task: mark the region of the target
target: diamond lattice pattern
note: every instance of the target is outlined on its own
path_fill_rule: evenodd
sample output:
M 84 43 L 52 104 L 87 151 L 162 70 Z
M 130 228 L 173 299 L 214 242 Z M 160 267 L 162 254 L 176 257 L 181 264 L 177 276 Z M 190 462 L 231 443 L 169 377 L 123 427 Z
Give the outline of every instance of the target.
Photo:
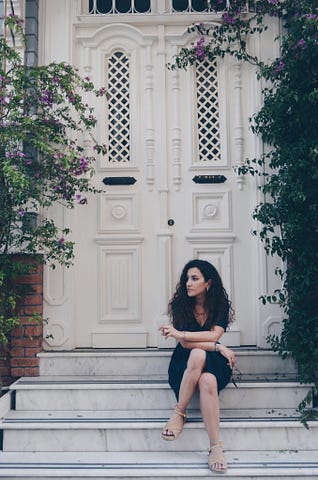
M 129 83 L 130 79 L 129 64 L 129 59 L 124 53 L 117 51 L 108 60 L 108 92 L 109 96 L 108 107 L 108 157 L 110 163 L 125 163 L 130 161 L 130 96 Z
M 196 71 L 197 116 L 198 147 L 199 153 L 199 162 L 215 161 L 220 160 L 220 134 L 219 111 L 219 102 L 218 85 L 217 66 L 216 59 L 212 62 L 202 62 L 197 64 Z

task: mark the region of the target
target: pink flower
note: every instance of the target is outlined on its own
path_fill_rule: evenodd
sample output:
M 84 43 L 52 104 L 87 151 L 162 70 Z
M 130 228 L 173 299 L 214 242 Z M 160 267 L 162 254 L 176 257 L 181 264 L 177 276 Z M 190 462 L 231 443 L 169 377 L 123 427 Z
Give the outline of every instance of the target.
M 85 157 L 81 157 L 79 161 L 79 166 L 81 170 L 82 174 L 83 173 L 87 172 L 88 168 L 89 162 Z
M 228 24 L 230 25 L 234 25 L 235 23 L 235 18 L 228 13 L 229 12 L 224 12 L 222 16 L 223 21 Z
M 58 241 L 58 245 L 62 248 L 64 248 L 65 244 L 65 240 L 64 237 L 61 237 Z
M 46 105 L 52 106 L 53 104 L 53 96 L 51 92 L 47 89 L 46 90 L 45 89 L 40 97 L 40 101 L 44 104 L 48 104 Z
M 204 48 L 205 37 L 201 37 L 198 41 L 195 48 L 195 52 L 199 60 L 203 60 L 205 55 Z
M 304 39 L 303 38 L 301 39 L 297 42 L 296 47 L 298 47 L 303 50 L 306 48 L 306 43 Z
M 105 87 L 103 87 L 99 89 L 97 93 L 97 96 L 101 96 L 105 95 L 107 91 Z
M 280 58 L 277 62 L 275 69 L 275 73 L 277 74 L 281 73 L 284 69 L 285 68 L 285 64 L 283 60 Z

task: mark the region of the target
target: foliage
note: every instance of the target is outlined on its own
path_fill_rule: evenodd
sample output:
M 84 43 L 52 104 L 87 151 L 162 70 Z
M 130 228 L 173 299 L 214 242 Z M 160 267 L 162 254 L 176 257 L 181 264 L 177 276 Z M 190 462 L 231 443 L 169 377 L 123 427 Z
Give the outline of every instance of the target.
M 240 174 L 259 175 L 262 179 L 263 200 L 256 208 L 252 216 L 259 222 L 260 230 L 255 232 L 263 241 L 267 254 L 279 256 L 283 266 L 275 271 L 281 280 L 282 288 L 261 298 L 263 302 L 278 303 L 284 311 L 283 328 L 281 336 L 273 336 L 268 339 L 273 349 L 283 357 L 291 354 L 297 363 L 301 382 L 313 384 L 313 391 L 299 406 L 305 424 L 310 415 L 307 407 L 318 392 L 318 195 L 318 123 L 317 119 L 318 95 L 318 12 L 316 0 L 261 0 L 252 5 L 249 12 L 243 13 L 246 1 L 235 0 L 227 10 L 223 11 L 221 21 L 194 25 L 188 30 L 197 32 L 200 37 L 197 43 L 189 48 L 182 48 L 170 68 L 184 68 L 199 61 L 231 55 L 240 61 L 247 61 L 257 67 L 258 77 L 264 79 L 266 86 L 263 90 L 264 105 L 251 121 L 251 130 L 267 144 L 266 151 L 260 158 L 246 160 L 245 165 L 239 170 Z M 249 51 L 248 40 L 251 35 L 260 35 L 266 30 L 269 17 L 275 17 L 282 22 L 283 32 L 276 40 L 280 42 L 280 56 L 267 65 Z M 223 2 L 211 0 L 212 8 Z
M 93 108 L 87 103 L 90 95 L 105 97 L 106 93 L 104 88 L 96 90 L 89 78 L 82 79 L 75 68 L 65 63 L 52 63 L 46 66 L 32 67 L 25 66 L 19 53 L 8 42 L 5 38 L 0 38 L 0 301 L 0 343 L 5 343 L 12 326 L 16 325 L 19 304 L 25 292 L 15 286 L 14 276 L 27 273 L 30 266 L 24 262 L 11 262 L 11 255 L 17 252 L 34 255 L 41 253 L 45 261 L 55 268 L 56 263 L 67 266 L 72 263 L 73 253 L 73 242 L 69 239 L 70 229 L 64 228 L 60 229 L 48 213 L 48 208 L 57 202 L 67 208 L 73 208 L 75 204 L 85 204 L 87 200 L 85 194 L 96 191 L 91 185 L 91 178 L 93 174 L 94 153 L 105 153 L 105 147 L 96 143 L 93 137 L 93 130 L 96 124 L 96 119 L 93 115 Z M 4 19 L 6 28 L 10 30 L 13 41 L 18 36 L 23 39 L 21 22 L 13 13 Z M 89 153 L 83 146 L 83 139 L 89 138 L 93 144 L 93 153 Z

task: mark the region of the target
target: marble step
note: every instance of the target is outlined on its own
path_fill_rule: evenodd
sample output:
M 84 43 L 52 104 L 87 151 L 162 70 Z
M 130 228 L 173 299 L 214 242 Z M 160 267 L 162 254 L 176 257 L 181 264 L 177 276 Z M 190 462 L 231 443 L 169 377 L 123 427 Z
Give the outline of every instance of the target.
M 139 409 L 150 410 L 155 408 L 170 409 L 175 403 L 174 394 L 167 383 L 159 380 L 155 381 L 125 381 L 107 380 L 103 378 L 77 377 L 23 377 L 10 386 L 14 400 L 14 408 L 18 410 L 100 410 L 132 410 Z M 296 382 L 266 382 L 239 382 L 236 386 L 231 383 L 220 394 L 220 404 L 222 409 L 249 408 L 296 408 L 306 395 L 310 387 Z M 189 408 L 198 408 L 198 398 L 195 394 Z
M 20 480 L 27 479 L 45 480 L 57 478 L 61 480 L 86 480 L 90 479 L 109 480 L 147 479 L 164 480 L 174 480 L 199 478 L 205 480 L 225 478 L 224 475 L 211 473 L 207 467 L 207 452 L 128 452 L 124 454 L 118 452 L 110 453 L 106 452 L 81 454 L 60 452 L 48 453 L 38 453 L 30 452 L 18 454 L 14 453 L 0 452 L 0 478 Z M 230 451 L 226 452 L 228 463 L 228 472 L 226 476 L 234 480 L 266 480 L 270 479 L 281 480 L 291 479 L 295 480 L 318 479 L 318 462 L 317 455 L 312 451 L 290 451 L 282 450 L 275 452 L 259 451 Z
M 129 416 L 127 412 L 96 412 L 48 411 L 43 412 L 27 411 L 11 411 L 1 422 L 0 427 L 3 433 L 3 451 L 8 452 L 18 451 L 23 452 L 143 452 L 202 451 L 208 444 L 207 435 L 201 418 L 196 411 L 191 412 L 181 436 L 174 442 L 167 442 L 161 439 L 161 431 L 170 413 L 166 411 L 147 411 L 138 410 Z M 318 421 L 310 421 L 308 431 L 294 415 L 287 411 L 235 410 L 230 413 L 222 413 L 220 425 L 224 448 L 231 450 L 261 450 L 266 445 L 266 451 L 295 450 L 309 450 L 317 448 L 318 428 Z
M 134 349 L 124 350 L 78 350 L 70 352 L 43 352 L 39 354 L 40 360 L 40 376 L 59 376 L 63 375 L 74 376 L 101 376 L 120 379 L 128 378 L 143 379 L 166 379 L 172 349 Z M 283 359 L 270 350 L 261 350 L 254 348 L 236 348 L 237 364 L 237 370 L 244 375 L 257 375 L 263 377 L 268 375 L 287 376 L 291 374 L 295 375 L 297 370 L 295 364 L 291 358 Z

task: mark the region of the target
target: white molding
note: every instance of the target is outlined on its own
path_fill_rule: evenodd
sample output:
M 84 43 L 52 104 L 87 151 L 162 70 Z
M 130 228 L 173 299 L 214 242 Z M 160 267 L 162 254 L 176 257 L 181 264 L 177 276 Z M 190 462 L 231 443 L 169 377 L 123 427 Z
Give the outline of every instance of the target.
M 154 72 L 153 74 L 154 67 L 152 57 L 151 46 L 147 45 L 145 48 L 145 73 L 144 77 L 145 89 L 145 121 L 144 146 L 146 161 L 146 181 L 149 191 L 153 191 L 153 186 L 155 182 L 155 168 L 154 164 L 155 142 L 155 135 L 153 115 L 154 107 L 154 103 L 153 99 L 154 95 Z
M 126 235 L 125 237 L 112 235 L 107 235 L 107 237 L 105 236 L 95 236 L 94 239 L 95 243 L 99 245 L 135 245 L 140 244 L 144 241 L 144 237 L 140 235 L 130 236 Z
M 171 140 L 172 162 L 172 176 L 173 174 L 172 182 L 176 191 L 179 191 L 182 180 L 181 173 L 181 148 L 182 144 L 181 135 L 180 108 L 180 98 L 181 92 L 180 77 L 178 69 L 174 69 L 171 74 L 171 93 L 172 97 L 171 122 Z M 173 55 L 177 55 L 177 47 L 173 45 Z
M 216 233 L 210 234 L 212 233 L 208 234 L 191 234 L 186 236 L 186 240 L 191 244 L 206 244 L 233 244 L 236 238 L 236 235 L 232 234 L 222 234 Z
M 234 119 L 234 170 L 242 166 L 244 162 L 244 128 L 243 123 L 242 100 L 242 85 L 241 62 L 234 59 L 232 63 L 233 73 L 233 79 L 234 101 L 233 99 L 234 107 L 233 111 Z M 239 190 L 243 189 L 245 181 L 244 176 L 236 174 L 236 181 L 238 185 Z
M 91 332 L 91 342 L 92 348 L 147 348 L 147 332 L 143 329 L 139 327 L 125 327 L 124 331 L 121 331 L 117 328 L 109 328 L 101 330 L 95 330 Z

